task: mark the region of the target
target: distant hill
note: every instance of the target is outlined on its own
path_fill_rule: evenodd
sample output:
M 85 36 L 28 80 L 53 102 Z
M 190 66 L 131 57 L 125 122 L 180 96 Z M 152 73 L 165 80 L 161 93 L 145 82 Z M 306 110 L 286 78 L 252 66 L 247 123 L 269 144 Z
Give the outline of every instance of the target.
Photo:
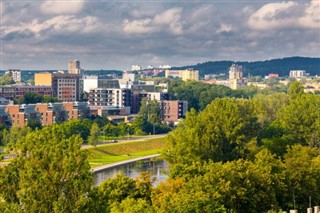
M 311 75 L 320 75 L 320 58 L 298 57 L 287 57 L 289 58 L 276 59 L 261 61 L 250 62 L 246 61 L 242 62 L 226 61 L 213 61 L 202 63 L 195 65 L 186 66 L 180 67 L 174 67 L 171 69 L 183 69 L 192 68 L 200 71 L 200 75 L 203 76 L 206 74 L 211 74 L 228 73 L 230 66 L 234 63 L 238 64 L 243 66 L 244 70 L 244 75 L 247 76 L 248 74 L 256 76 L 258 75 L 263 76 L 267 75 L 270 73 L 276 73 L 280 76 L 288 76 L 290 70 L 304 70 Z

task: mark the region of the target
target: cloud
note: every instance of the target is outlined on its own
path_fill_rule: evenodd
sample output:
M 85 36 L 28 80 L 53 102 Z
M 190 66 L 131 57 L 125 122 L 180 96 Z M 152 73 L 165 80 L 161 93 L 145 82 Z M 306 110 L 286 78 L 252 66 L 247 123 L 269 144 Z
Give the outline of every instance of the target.
M 74 14 L 78 13 L 83 9 L 85 1 L 84 0 L 70 1 L 51 0 L 47 0 L 41 4 L 40 7 L 41 11 L 45 14 Z
M 274 29 L 297 28 L 309 28 L 314 29 L 320 27 L 320 6 L 319 8 L 320 0 L 312 0 L 310 3 L 304 4 L 292 1 L 277 3 L 270 3 L 263 6 L 251 15 L 248 21 L 248 25 L 253 29 L 258 30 L 270 30 Z
M 99 22 L 98 18 L 92 16 L 88 16 L 81 18 L 79 18 L 73 15 L 65 16 L 67 15 L 61 15 L 41 22 L 37 19 L 35 19 L 30 23 L 25 23 L 15 26 L 3 26 L 3 35 L 5 39 L 24 38 L 33 36 L 39 39 L 58 34 L 65 35 L 75 33 L 80 34 L 89 33 L 93 33 L 102 28 L 102 23 Z
M 162 13 L 158 14 L 153 17 L 142 19 L 138 19 L 132 20 L 126 19 L 123 23 L 123 28 L 124 32 L 128 33 L 137 34 L 151 33 L 163 31 L 167 31 L 173 34 L 177 34 L 178 35 L 182 33 L 183 31 L 183 27 L 181 21 L 181 17 L 182 9 L 180 8 L 172 8 L 167 10 Z M 136 11 L 135 14 L 137 13 Z
M 291 16 L 289 10 L 294 10 L 298 5 L 298 3 L 291 1 L 287 2 L 275 3 L 270 3 L 263 6 L 250 16 L 249 21 L 248 23 L 251 28 L 259 30 L 264 30 L 280 28 L 292 26 L 294 26 L 296 22 L 296 14 L 291 14 Z
M 299 24 L 304 27 L 306 28 L 319 29 L 320 27 L 320 1 L 318 0 L 312 0 L 310 4 L 306 6 L 306 8 L 302 17 L 299 18 Z
M 233 29 L 232 25 L 222 23 L 220 26 L 220 27 L 217 31 L 217 33 L 227 33 L 232 31 Z

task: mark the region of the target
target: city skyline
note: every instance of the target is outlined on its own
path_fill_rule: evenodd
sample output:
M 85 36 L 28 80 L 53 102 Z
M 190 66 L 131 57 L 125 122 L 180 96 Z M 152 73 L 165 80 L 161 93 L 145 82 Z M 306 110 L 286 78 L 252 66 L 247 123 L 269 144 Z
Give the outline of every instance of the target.
M 268 59 L 295 56 L 320 57 L 320 1 L 316 0 L 308 1 L 242 1 L 238 2 L 230 1 L 122 1 L 118 2 L 110 1 L 86 1 L 82 0 L 72 1 L 10 1 L 2 0 L 0 4 L 1 10 L 1 60 L 0 69 L 67 69 L 69 60 L 77 59 L 81 61 L 81 69 L 111 69 L 130 70 L 132 64 L 157 66 L 167 64 L 175 66 L 187 65 L 210 61 L 224 60 L 243 61 L 268 60 Z

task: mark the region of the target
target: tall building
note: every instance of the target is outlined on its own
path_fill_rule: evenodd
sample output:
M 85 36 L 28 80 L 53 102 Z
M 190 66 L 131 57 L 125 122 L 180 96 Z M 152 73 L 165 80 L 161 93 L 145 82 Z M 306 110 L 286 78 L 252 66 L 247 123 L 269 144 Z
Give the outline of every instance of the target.
M 35 76 L 35 85 L 38 86 L 51 86 L 53 95 L 55 97 L 62 101 L 70 101 L 68 102 L 78 101 L 80 96 L 80 84 L 79 75 L 75 74 L 50 73 L 36 73 Z
M 68 65 L 68 73 L 71 74 L 77 74 L 81 75 L 81 71 L 80 62 L 79 60 L 71 60 Z
M 247 81 L 244 77 L 243 79 L 243 69 L 241 65 L 233 64 L 232 65 L 229 69 L 229 78 L 228 83 L 229 81 L 229 87 L 232 89 L 236 89 L 240 86 L 246 85 Z
M 192 80 L 197 81 L 199 80 L 199 72 L 200 71 L 191 69 L 187 69 L 185 70 L 165 70 L 165 77 L 167 78 L 171 76 L 172 77 L 176 78 L 180 78 L 184 81 Z
M 239 80 L 243 78 L 243 70 L 241 65 L 233 64 L 232 65 L 229 69 L 229 80 L 231 79 L 235 79 Z
M 4 73 L 12 77 L 15 82 L 21 82 L 21 70 L 15 69 L 10 69 L 8 70 Z

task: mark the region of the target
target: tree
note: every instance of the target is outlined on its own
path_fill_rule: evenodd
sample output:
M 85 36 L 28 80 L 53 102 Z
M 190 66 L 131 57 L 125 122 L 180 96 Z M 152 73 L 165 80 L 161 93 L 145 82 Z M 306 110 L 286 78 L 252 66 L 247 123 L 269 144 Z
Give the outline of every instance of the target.
M 6 74 L 0 77 L 0 85 L 8 85 L 13 84 L 15 83 L 12 76 L 11 76 L 7 74 Z
M 84 203 L 86 198 L 85 195 L 89 192 L 92 182 L 92 175 L 85 150 L 81 150 L 82 139 L 75 135 L 68 137 L 64 127 L 56 124 L 29 133 L 24 137 L 19 137 L 17 145 L 13 146 L 13 151 L 16 156 L 9 165 L 1 169 L 0 174 L 1 179 L 0 189 L 1 197 L 6 203 L 19 205 L 24 212 L 73 212 L 78 211 Z
M 31 92 L 27 92 L 24 94 L 25 95 L 21 97 L 17 100 L 18 104 L 24 104 L 41 103 L 43 100 L 43 96 L 37 93 Z
M 319 110 L 320 106 L 320 96 L 311 94 L 305 94 L 301 96 L 297 96 L 295 99 L 291 99 L 290 104 L 278 112 L 277 116 L 277 120 L 285 131 L 285 135 L 293 140 L 297 143 L 318 147 L 320 147 L 320 114 Z
M 164 153 L 165 158 L 172 164 L 181 163 L 189 164 L 193 162 L 202 161 L 207 161 L 211 160 L 216 161 L 228 161 L 237 159 L 246 156 L 249 151 L 246 146 L 251 140 L 255 140 L 255 138 L 259 129 L 259 126 L 250 101 L 242 99 L 223 98 L 225 99 L 216 99 L 204 110 L 197 115 L 193 109 L 188 113 L 186 118 L 168 137 L 169 143 Z
M 320 160 L 319 151 L 315 148 L 308 147 L 304 147 L 301 145 L 295 145 L 290 148 L 284 158 L 284 162 L 286 170 L 284 172 L 286 176 L 287 180 L 287 186 L 289 193 L 289 199 L 287 203 L 288 207 L 300 210 L 299 212 L 304 210 L 309 207 L 309 196 L 311 196 L 313 204 L 318 205 L 320 198 L 319 190 L 320 182 Z
M 290 83 L 288 91 L 289 96 L 291 100 L 293 100 L 299 97 L 304 94 L 304 87 L 302 83 L 298 81 L 292 81 L 294 82 Z
M 100 133 L 98 124 L 97 123 L 93 123 L 90 131 L 90 135 L 88 139 L 88 143 L 93 146 L 96 146 L 98 142 L 99 138 L 99 133 Z

